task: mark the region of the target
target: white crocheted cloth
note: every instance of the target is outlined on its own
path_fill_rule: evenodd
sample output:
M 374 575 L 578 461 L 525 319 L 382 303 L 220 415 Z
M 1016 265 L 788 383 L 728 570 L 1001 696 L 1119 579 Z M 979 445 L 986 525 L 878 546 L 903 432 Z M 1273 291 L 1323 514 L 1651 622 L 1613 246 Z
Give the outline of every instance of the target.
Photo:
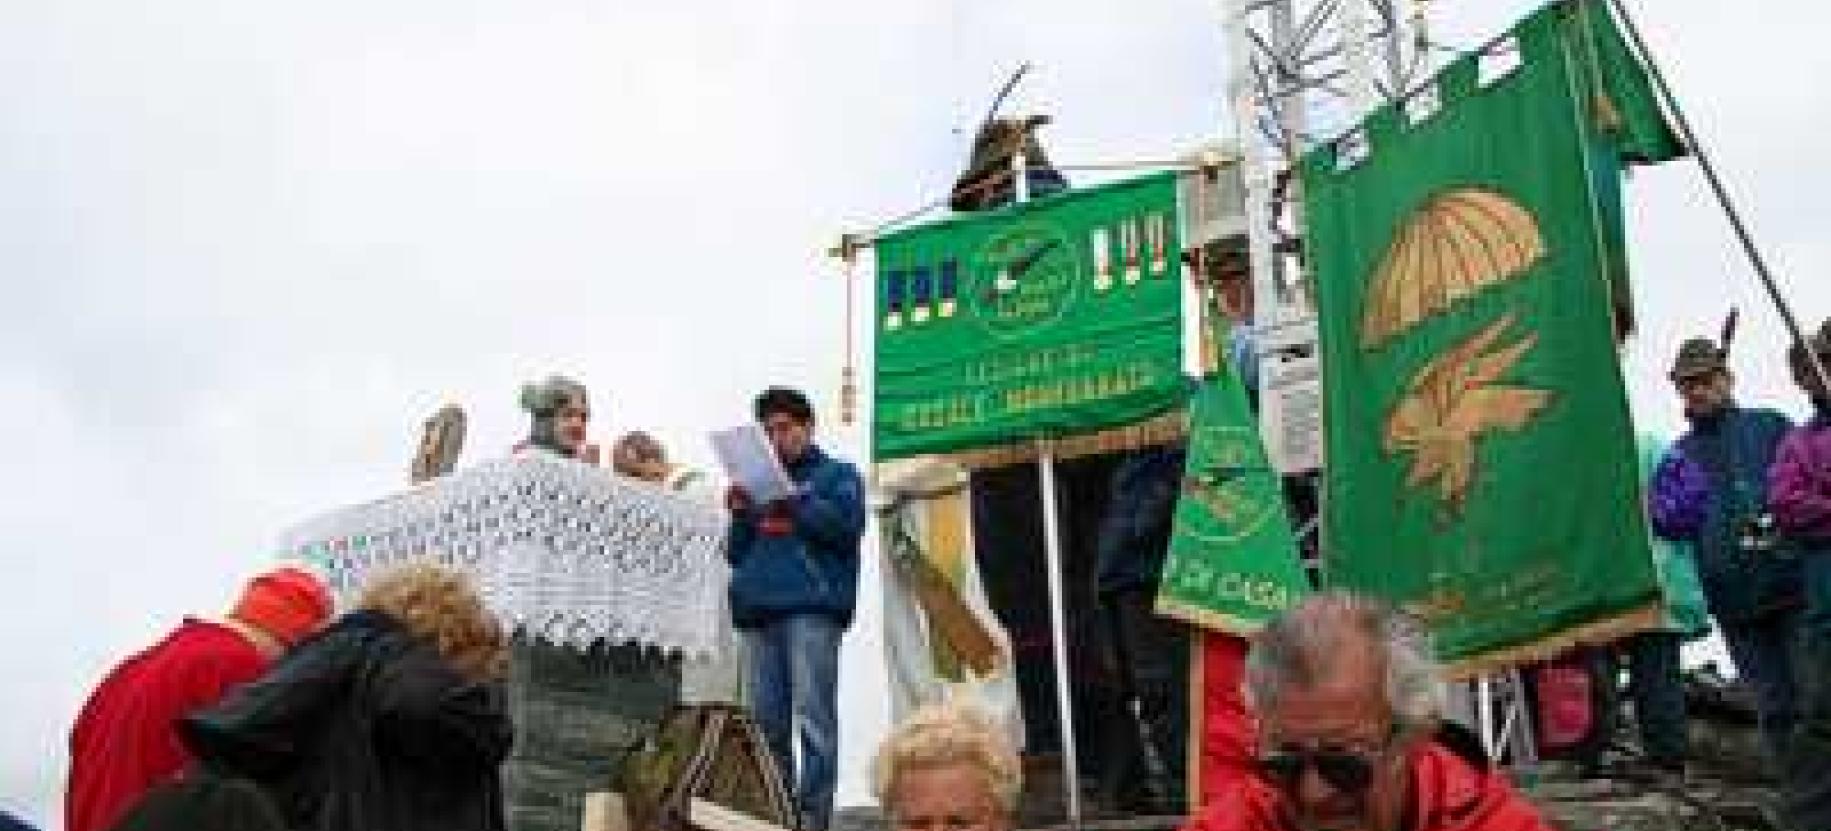
M 480 464 L 384 499 L 331 512 L 293 528 L 282 538 L 283 555 L 319 565 L 341 601 L 350 600 L 369 574 L 406 561 L 432 560 L 464 569 L 476 579 L 487 603 L 507 625 L 552 642 L 582 647 L 599 640 L 635 642 L 697 656 L 713 650 L 729 573 L 722 555 L 727 520 L 716 507 L 586 465 L 543 454 L 526 454 Z

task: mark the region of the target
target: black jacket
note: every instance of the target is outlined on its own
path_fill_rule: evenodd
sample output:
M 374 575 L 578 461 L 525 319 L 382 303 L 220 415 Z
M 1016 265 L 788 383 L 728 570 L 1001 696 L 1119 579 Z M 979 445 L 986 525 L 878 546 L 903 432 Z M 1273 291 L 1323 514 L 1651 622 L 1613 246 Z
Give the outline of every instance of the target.
M 511 729 L 502 686 L 470 681 L 447 664 L 431 645 L 418 641 L 387 615 L 356 611 L 288 654 L 265 678 L 243 687 L 214 707 L 188 717 L 180 725 L 181 737 L 210 772 L 252 779 L 268 790 L 293 831 L 501 831 L 505 826 L 499 769 L 511 745 Z

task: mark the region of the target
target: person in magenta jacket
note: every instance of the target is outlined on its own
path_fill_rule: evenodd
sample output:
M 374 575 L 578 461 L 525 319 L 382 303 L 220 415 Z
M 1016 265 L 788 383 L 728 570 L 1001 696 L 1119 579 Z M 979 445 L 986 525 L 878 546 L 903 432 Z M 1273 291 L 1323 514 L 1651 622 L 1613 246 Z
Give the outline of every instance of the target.
M 1789 822 L 1796 828 L 1831 828 L 1831 398 L 1804 349 L 1796 343 L 1788 355 L 1795 381 L 1811 400 L 1814 415 L 1783 438 L 1770 474 L 1768 500 L 1780 532 L 1791 540 L 1800 557 L 1805 607 L 1800 628 L 1801 697 L 1798 703 L 1799 717 L 1784 767 L 1785 807 Z M 1824 364 L 1831 364 L 1831 323 L 1829 319 L 1812 340 L 1812 349 Z

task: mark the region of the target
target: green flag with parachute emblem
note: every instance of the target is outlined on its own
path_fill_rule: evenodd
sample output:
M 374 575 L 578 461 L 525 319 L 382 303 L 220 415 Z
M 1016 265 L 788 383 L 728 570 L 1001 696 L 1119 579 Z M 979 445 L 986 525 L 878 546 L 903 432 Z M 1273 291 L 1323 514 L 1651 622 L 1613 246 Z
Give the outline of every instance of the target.
M 1459 59 L 1407 102 L 1378 109 L 1351 135 L 1303 161 L 1307 241 L 1319 302 L 1325 384 L 1326 472 L 1324 542 L 1330 583 L 1386 596 L 1425 616 L 1437 635 L 1441 658 L 1470 672 L 1543 655 L 1574 642 L 1630 632 L 1657 620 L 1657 600 L 1624 387 L 1615 350 L 1615 319 L 1627 312 L 1618 179 L 1623 162 L 1660 160 L 1678 153 L 1641 74 L 1598 3 L 1563 2 L 1540 9 L 1486 51 Z

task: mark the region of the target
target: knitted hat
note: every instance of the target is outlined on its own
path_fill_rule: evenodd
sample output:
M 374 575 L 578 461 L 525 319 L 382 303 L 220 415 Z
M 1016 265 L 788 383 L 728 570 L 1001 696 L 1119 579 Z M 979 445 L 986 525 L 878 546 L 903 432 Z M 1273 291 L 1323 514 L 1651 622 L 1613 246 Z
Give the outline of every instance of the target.
M 263 574 L 251 580 L 231 614 L 233 618 L 260 629 L 290 646 L 317 631 L 331 614 L 334 605 L 328 590 L 317 578 L 299 568 L 283 567 Z
M 1727 369 L 1726 357 L 1723 350 L 1713 341 L 1707 338 L 1693 338 L 1685 341 L 1681 346 L 1674 360 L 1670 375 L 1671 379 L 1675 381 L 1692 378 Z

